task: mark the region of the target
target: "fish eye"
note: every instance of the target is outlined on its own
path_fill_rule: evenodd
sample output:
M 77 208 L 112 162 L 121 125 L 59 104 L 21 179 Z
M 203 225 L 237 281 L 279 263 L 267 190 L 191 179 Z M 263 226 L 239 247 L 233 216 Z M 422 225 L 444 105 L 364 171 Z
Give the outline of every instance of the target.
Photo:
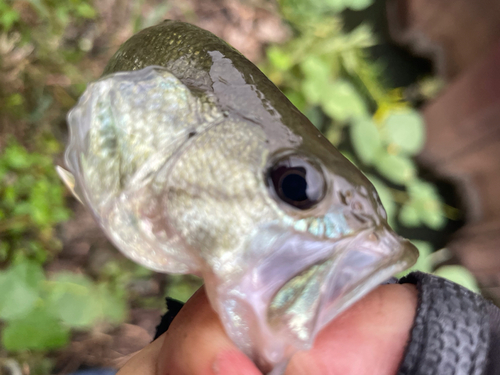
M 325 179 L 321 170 L 316 164 L 304 157 L 295 155 L 287 155 L 277 160 L 268 170 L 268 184 L 274 191 L 278 199 L 296 208 L 303 210 L 311 208 L 322 200 L 325 194 L 326 188 Z

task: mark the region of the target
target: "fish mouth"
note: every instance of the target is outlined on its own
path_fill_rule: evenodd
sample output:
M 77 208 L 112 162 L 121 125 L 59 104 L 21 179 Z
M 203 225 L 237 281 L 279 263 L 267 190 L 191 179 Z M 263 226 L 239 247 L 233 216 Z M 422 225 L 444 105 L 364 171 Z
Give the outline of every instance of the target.
M 336 240 L 322 241 L 302 233 L 274 233 L 274 240 L 263 258 L 231 288 L 225 289 L 227 297 L 221 299 L 220 312 L 233 327 L 225 327 L 232 339 L 263 369 L 273 367 L 297 351 L 309 349 L 319 331 L 334 318 L 369 292 L 395 274 L 413 265 L 418 257 L 418 251 L 410 242 L 398 236 L 386 226 L 363 230 L 353 235 Z

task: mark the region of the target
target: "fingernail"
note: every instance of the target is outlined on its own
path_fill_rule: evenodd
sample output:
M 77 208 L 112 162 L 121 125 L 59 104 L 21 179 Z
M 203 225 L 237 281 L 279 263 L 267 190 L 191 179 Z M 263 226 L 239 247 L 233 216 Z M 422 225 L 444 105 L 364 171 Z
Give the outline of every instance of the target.
M 257 368 L 251 360 L 241 352 L 237 350 L 231 349 L 229 350 L 225 350 L 218 353 L 215 360 L 213 364 L 213 370 L 216 375 L 263 375 Z

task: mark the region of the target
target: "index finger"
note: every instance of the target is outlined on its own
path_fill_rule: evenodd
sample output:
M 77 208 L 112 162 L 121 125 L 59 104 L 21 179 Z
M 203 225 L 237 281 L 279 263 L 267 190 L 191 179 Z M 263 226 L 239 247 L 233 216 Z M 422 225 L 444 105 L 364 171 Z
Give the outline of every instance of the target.
M 382 285 L 358 302 L 329 324 L 319 333 L 311 350 L 298 353 L 293 357 L 286 371 L 286 375 L 320 374 L 325 375 L 333 374 L 354 375 L 364 374 L 379 375 L 391 375 L 396 374 L 409 338 L 415 315 L 417 303 L 417 290 L 412 284 L 393 285 Z
M 338 374 L 353 375 L 368 373 L 376 375 L 396 374 L 407 341 L 414 317 L 418 295 L 412 285 L 384 285 L 376 289 L 329 324 L 320 332 L 311 351 L 296 353 L 287 369 L 286 375 L 314 374 L 319 375 Z M 224 374 L 256 375 L 261 374 L 249 359 L 237 349 L 225 333 L 216 313 L 212 310 L 202 287 L 185 305 L 172 323 L 168 331 L 132 360 L 120 371 L 119 375 L 134 375 L 139 372 L 145 375 L 185 375 L 198 374 L 207 375 Z

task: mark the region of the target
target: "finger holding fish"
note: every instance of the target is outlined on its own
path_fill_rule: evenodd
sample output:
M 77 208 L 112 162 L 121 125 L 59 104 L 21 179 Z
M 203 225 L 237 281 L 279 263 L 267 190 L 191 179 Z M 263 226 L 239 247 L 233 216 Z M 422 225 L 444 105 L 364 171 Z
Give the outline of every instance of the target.
M 417 293 L 415 287 L 409 284 L 399 285 L 381 285 L 328 324 L 319 334 L 311 350 L 297 353 L 292 359 L 286 371 L 286 375 L 303 375 L 307 374 L 324 375 L 333 374 L 356 375 L 360 374 L 387 375 L 394 374 L 401 361 L 413 322 L 417 301 Z M 186 304 L 172 322 L 167 332 L 129 360 L 121 369 L 118 375 L 131 375 L 139 373 L 146 375 L 201 375 L 257 375 L 262 374 L 256 367 L 234 344 L 227 335 L 216 313 L 210 306 L 202 287 Z

